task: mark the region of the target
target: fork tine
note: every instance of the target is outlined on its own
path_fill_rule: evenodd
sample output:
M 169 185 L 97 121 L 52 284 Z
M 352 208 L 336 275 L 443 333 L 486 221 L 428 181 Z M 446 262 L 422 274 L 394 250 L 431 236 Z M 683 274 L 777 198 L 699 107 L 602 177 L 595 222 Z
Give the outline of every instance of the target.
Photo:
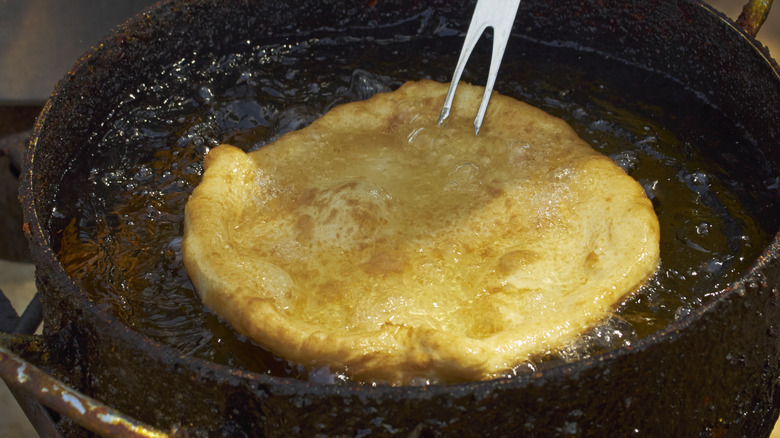
M 464 41 L 448 91 L 443 108 L 442 112 L 438 121 L 439 126 L 449 115 L 457 86 L 475 45 L 484 31 L 487 27 L 487 24 L 477 22 L 481 19 L 480 9 L 486 4 L 479 0 L 477 4 Z
M 475 135 L 478 135 L 494 86 L 511 31 L 517 8 L 520 0 L 507 3 L 514 3 L 513 15 L 511 13 L 511 20 L 502 21 L 500 26 L 493 26 L 494 31 L 492 52 L 489 73 L 482 100 L 474 123 Z
M 474 124 L 476 136 L 480 130 L 502 59 L 517 11 L 520 0 L 478 0 L 475 8 L 452 80 L 450 84 L 443 108 L 437 124 L 441 125 L 449 115 L 457 86 L 466 64 L 479 38 L 488 27 L 492 27 L 494 32 L 492 53 L 489 73 L 483 97 Z

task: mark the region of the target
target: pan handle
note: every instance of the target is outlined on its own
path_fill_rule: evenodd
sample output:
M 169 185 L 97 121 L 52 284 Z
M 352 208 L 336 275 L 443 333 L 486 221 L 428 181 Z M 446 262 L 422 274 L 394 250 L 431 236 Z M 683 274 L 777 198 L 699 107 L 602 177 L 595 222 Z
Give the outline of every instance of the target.
M 774 0 L 750 0 L 744 7 L 736 23 L 751 36 L 755 37 L 766 20 Z

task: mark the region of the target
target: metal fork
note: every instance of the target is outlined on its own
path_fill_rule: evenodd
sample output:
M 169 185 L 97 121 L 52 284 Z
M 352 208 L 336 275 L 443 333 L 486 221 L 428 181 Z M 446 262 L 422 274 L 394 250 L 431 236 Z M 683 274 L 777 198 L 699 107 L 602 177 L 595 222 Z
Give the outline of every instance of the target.
M 493 27 L 493 46 L 489 73 L 483 97 L 474 123 L 475 135 L 479 133 L 498 71 L 516 15 L 520 0 L 478 0 L 468 30 L 445 101 L 438 123 L 440 126 L 449 115 L 457 86 L 463 71 L 473 49 L 483 32 L 489 27 Z

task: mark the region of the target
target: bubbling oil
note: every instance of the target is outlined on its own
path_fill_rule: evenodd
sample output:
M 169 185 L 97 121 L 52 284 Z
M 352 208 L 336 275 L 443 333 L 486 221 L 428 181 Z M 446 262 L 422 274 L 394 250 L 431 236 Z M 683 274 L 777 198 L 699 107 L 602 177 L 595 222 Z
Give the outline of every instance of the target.
M 95 302 L 107 306 L 116 317 L 135 330 L 184 354 L 247 370 L 328 383 L 350 381 L 346 374 L 321 368 L 306 370 L 274 355 L 235 332 L 201 303 L 182 264 L 181 249 L 185 202 L 201 179 L 203 158 L 211 147 L 227 142 L 251 152 L 286 133 L 304 127 L 336 105 L 397 88 L 406 81 L 427 78 L 447 82 L 462 40 L 443 24 L 431 36 L 413 38 L 402 33 L 386 38 L 345 36 L 339 33 L 280 44 L 249 41 L 244 51 L 228 54 L 194 54 L 162 69 L 158 79 L 129 91 L 110 113 L 79 161 L 94 167 L 74 166 L 66 178 L 76 202 L 62 202 L 55 215 L 63 230 L 58 255 L 67 272 L 79 281 Z M 704 151 L 751 146 L 745 135 L 693 93 L 670 79 L 573 48 L 552 47 L 515 37 L 510 42 L 496 89 L 566 120 L 595 149 L 607 155 L 642 185 L 656 210 L 661 226 L 661 267 L 654 277 L 607 320 L 571 345 L 517 366 L 513 374 L 521 374 L 629 345 L 683 317 L 716 296 L 745 270 L 770 237 L 752 218 L 756 212 L 740 201 L 740 193 L 752 191 Z M 479 84 L 489 64 L 489 48 L 478 46 L 463 79 Z M 774 177 L 766 170 L 759 170 L 755 180 L 758 186 Z

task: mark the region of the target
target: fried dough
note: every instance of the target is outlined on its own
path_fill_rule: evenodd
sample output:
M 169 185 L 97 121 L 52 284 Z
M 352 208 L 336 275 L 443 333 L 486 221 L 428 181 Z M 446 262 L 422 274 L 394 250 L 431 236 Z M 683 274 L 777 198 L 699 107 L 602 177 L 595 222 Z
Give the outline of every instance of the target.
M 652 206 L 641 186 L 607 157 L 593 150 L 563 121 L 519 101 L 494 93 L 480 135 L 475 137 L 471 121 L 484 89 L 460 83 L 450 118 L 440 127 L 436 123 L 448 86 L 431 81 L 409 82 L 393 92 L 336 107 L 313 123 L 249 154 L 225 144 L 208 152 L 202 181 L 187 203 L 183 247 L 184 264 L 203 302 L 241 333 L 288 360 L 307 366 L 328 366 L 361 380 L 405 384 L 415 377 L 444 382 L 487 379 L 502 375 L 530 357 L 559 349 L 602 320 L 654 273 L 659 261 L 659 225 Z

